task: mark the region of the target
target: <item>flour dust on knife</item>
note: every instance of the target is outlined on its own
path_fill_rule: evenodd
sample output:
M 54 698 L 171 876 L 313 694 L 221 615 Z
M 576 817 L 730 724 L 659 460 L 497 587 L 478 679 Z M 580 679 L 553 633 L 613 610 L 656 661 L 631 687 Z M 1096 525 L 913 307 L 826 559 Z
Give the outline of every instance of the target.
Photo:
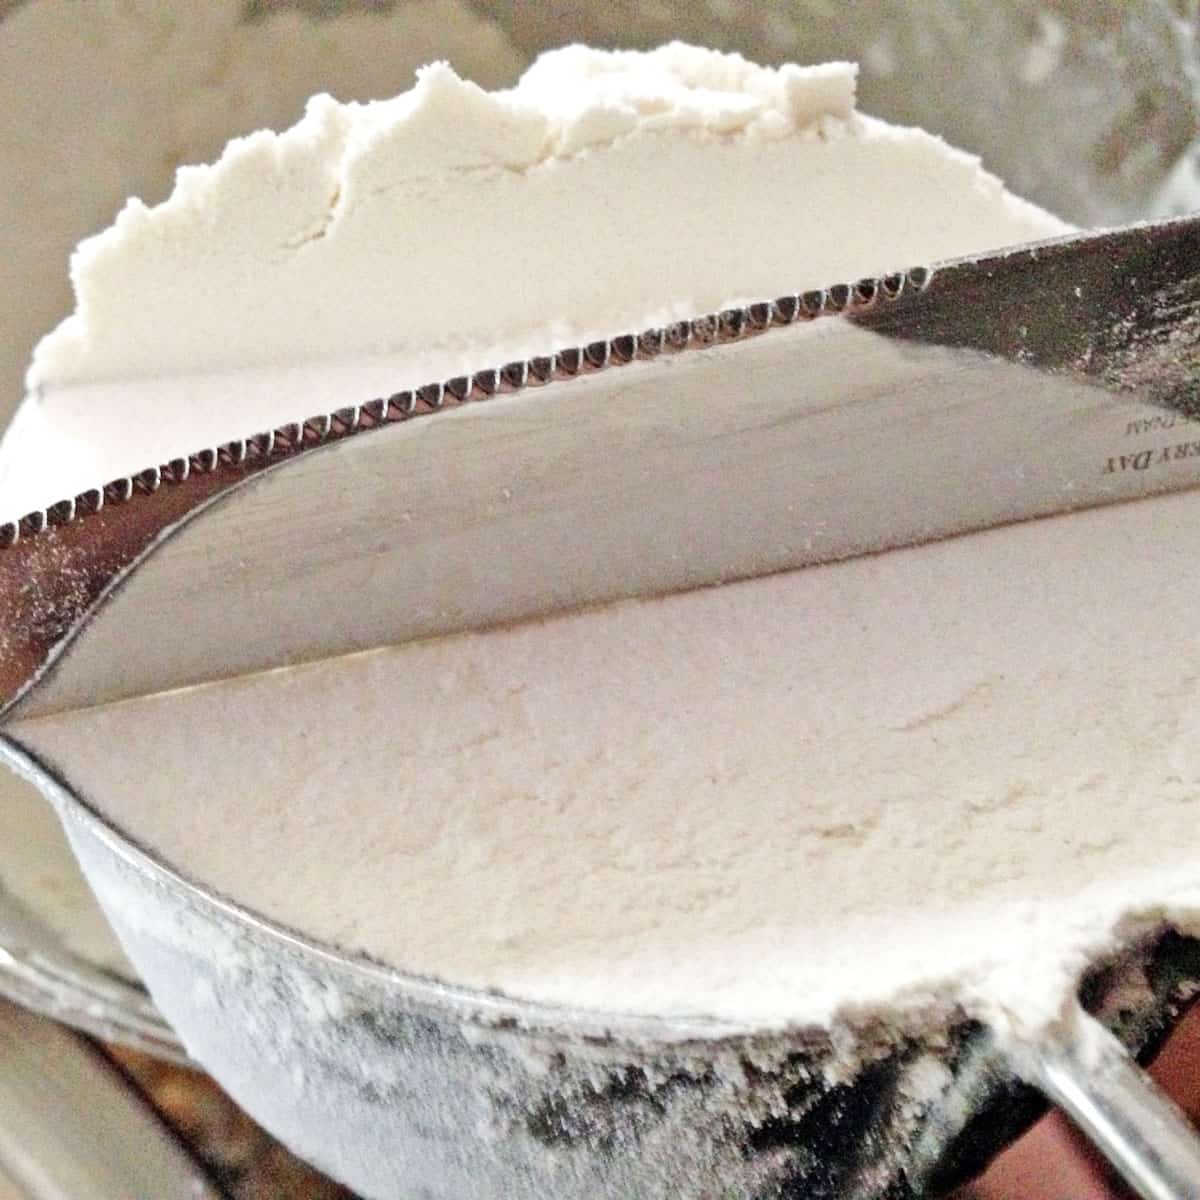
M 514 92 L 490 96 L 433 67 L 402 102 L 361 110 L 317 100 L 296 130 L 240 142 L 155 210 L 134 204 L 75 259 L 78 312 L 40 346 L 0 483 L 37 512 L 9 525 L 0 563 L 9 609 L 4 753 L 66 811 L 108 910 L 155 995 L 199 1061 L 230 1080 L 249 1063 L 272 1079 L 240 1093 L 289 1144 L 309 1146 L 305 1103 L 256 1051 L 228 1055 L 208 998 L 142 945 L 144 908 L 107 859 L 124 834 L 88 826 L 82 801 L 158 856 L 225 898 L 266 938 L 326 947 L 324 963 L 370 960 L 471 1005 L 543 1006 L 618 1030 L 644 1017 L 698 1041 L 850 1028 L 864 1013 L 898 1038 L 943 1044 L 950 1012 L 1007 1037 L 1007 1059 L 1070 1108 L 1081 1094 L 1129 1134 L 1109 1149 L 1129 1173 L 1149 1159 L 1119 1087 L 1131 1065 L 1089 1081 L 1072 1052 L 1091 1043 L 1060 1017 L 1088 965 L 1139 940 L 1198 927 L 1200 880 L 1191 854 L 1195 774 L 1178 699 L 1200 680 L 1200 647 L 1176 636 L 1200 579 L 1155 567 L 1194 519 L 1195 224 L 1190 220 L 1076 236 L 939 141 L 857 115 L 850 67 L 766 69 L 676 45 L 645 56 L 573 50 L 542 60 Z M 408 1162 L 349 1152 L 335 1172 L 369 1194 L 449 1193 L 456 1159 L 431 1166 L 425 1152 Z M 704 1143 L 708 1174 L 732 1194 L 760 1194 L 769 1165 L 725 1125 Z M 563 1196 L 538 1147 L 507 1139 L 523 1194 Z M 405 1113 L 370 1111 L 363 1136 L 403 1144 Z M 1148 1138 L 1181 1179 L 1197 1165 L 1187 1142 Z M 763 220 L 763 196 L 804 196 L 777 222 Z M 460 1148 L 491 1123 L 477 1114 L 445 1141 Z M 611 1170 L 570 1194 L 616 1196 Z M 461 1107 L 425 1105 L 453 1126 Z

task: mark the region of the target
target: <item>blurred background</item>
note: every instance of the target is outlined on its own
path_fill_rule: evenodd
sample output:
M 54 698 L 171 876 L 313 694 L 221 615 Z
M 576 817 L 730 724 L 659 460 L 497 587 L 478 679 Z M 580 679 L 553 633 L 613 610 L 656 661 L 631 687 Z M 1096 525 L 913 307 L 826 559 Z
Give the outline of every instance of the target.
M 421 63 L 447 58 L 463 76 L 490 88 L 509 86 L 540 50 L 570 41 L 643 48 L 677 37 L 745 54 L 763 63 L 849 59 L 860 63 L 860 107 L 897 123 L 921 125 L 976 153 L 1014 189 L 1084 226 L 1200 208 L 1200 0 L 775 0 L 603 0 L 536 4 L 519 0 L 0 0 L 0 428 L 22 396 L 24 370 L 35 340 L 72 310 L 67 261 L 78 240 L 107 226 L 129 194 L 153 203 L 168 195 L 178 165 L 213 160 L 229 138 L 264 126 L 280 129 L 293 123 L 314 91 L 361 101 L 405 91 Z M 123 1172 L 171 1169 L 147 1150 L 153 1140 L 117 1094 L 144 1095 L 226 1191 L 235 1197 L 321 1197 L 341 1193 L 310 1175 L 250 1124 L 203 1078 L 133 1050 L 97 1045 L 30 1019 L 0 1001 L 0 1160 L 22 1196 L 102 1197 Z M 135 1013 L 136 980 L 93 905 L 39 796 L 4 774 L 0 778 L 0 993 L 121 1041 L 154 1042 L 153 1013 Z M 1056 1118 L 1020 1146 L 976 1189 L 977 1196 L 1074 1197 L 1116 1194 L 1105 1175 Z M 1200 1090 L 1195 1038 L 1177 1037 L 1162 1067 L 1176 1093 L 1195 1108 Z M 33 1138 L 25 1121 L 34 1110 L 58 1112 L 60 1127 Z M 74 1143 L 75 1190 L 63 1190 L 69 1142 Z M 796 197 L 770 196 L 763 210 L 784 213 Z M 73 986 L 76 976 L 90 980 L 85 1004 Z

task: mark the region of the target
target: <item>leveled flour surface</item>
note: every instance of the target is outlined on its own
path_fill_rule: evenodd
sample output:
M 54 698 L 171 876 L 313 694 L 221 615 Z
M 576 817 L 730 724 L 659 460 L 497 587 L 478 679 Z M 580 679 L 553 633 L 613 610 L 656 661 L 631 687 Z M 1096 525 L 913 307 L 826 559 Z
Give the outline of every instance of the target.
M 1200 641 L 1192 616 L 1200 569 L 1190 552 L 1200 508 L 1196 492 L 1020 525 L 915 549 L 655 600 L 626 603 L 518 627 L 416 644 L 29 723 L 17 730 L 120 825 L 197 879 L 289 926 L 422 974 L 551 1002 L 641 1013 L 705 1014 L 753 1026 L 829 1020 L 839 1009 L 953 998 L 987 1019 L 1049 1020 L 1093 955 L 1167 918 L 1200 931 L 1200 873 L 1194 841 L 1200 790 Z

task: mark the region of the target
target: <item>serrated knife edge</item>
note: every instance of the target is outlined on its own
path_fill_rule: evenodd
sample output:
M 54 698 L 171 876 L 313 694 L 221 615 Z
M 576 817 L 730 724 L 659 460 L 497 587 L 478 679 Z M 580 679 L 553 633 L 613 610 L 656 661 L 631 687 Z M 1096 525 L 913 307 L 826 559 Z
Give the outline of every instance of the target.
M 772 328 L 830 316 L 861 315 L 881 302 L 892 304 L 925 290 L 934 275 L 930 267 L 915 267 L 903 272 L 782 296 L 772 300 L 735 307 L 635 333 L 620 335 L 419 386 L 305 418 L 185 455 L 87 489 L 73 496 L 0 523 L 0 551 L 100 511 L 108 504 L 127 503 L 221 466 L 241 469 L 244 475 L 328 443 L 415 418 L 640 361 L 754 337 Z

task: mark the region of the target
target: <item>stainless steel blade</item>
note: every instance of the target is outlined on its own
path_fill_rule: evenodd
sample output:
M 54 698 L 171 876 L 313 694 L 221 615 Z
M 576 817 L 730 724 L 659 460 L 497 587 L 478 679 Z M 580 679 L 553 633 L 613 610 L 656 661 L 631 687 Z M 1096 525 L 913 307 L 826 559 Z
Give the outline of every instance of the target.
M 597 603 L 703 586 L 908 545 L 1013 521 L 1200 485 L 1197 308 L 1200 303 L 1200 220 L 1190 219 L 1070 239 L 774 301 L 381 399 L 147 471 L 6 527 L 0 562 L 3 693 L 11 717 L 61 711 L 406 640 L 520 620 Z

